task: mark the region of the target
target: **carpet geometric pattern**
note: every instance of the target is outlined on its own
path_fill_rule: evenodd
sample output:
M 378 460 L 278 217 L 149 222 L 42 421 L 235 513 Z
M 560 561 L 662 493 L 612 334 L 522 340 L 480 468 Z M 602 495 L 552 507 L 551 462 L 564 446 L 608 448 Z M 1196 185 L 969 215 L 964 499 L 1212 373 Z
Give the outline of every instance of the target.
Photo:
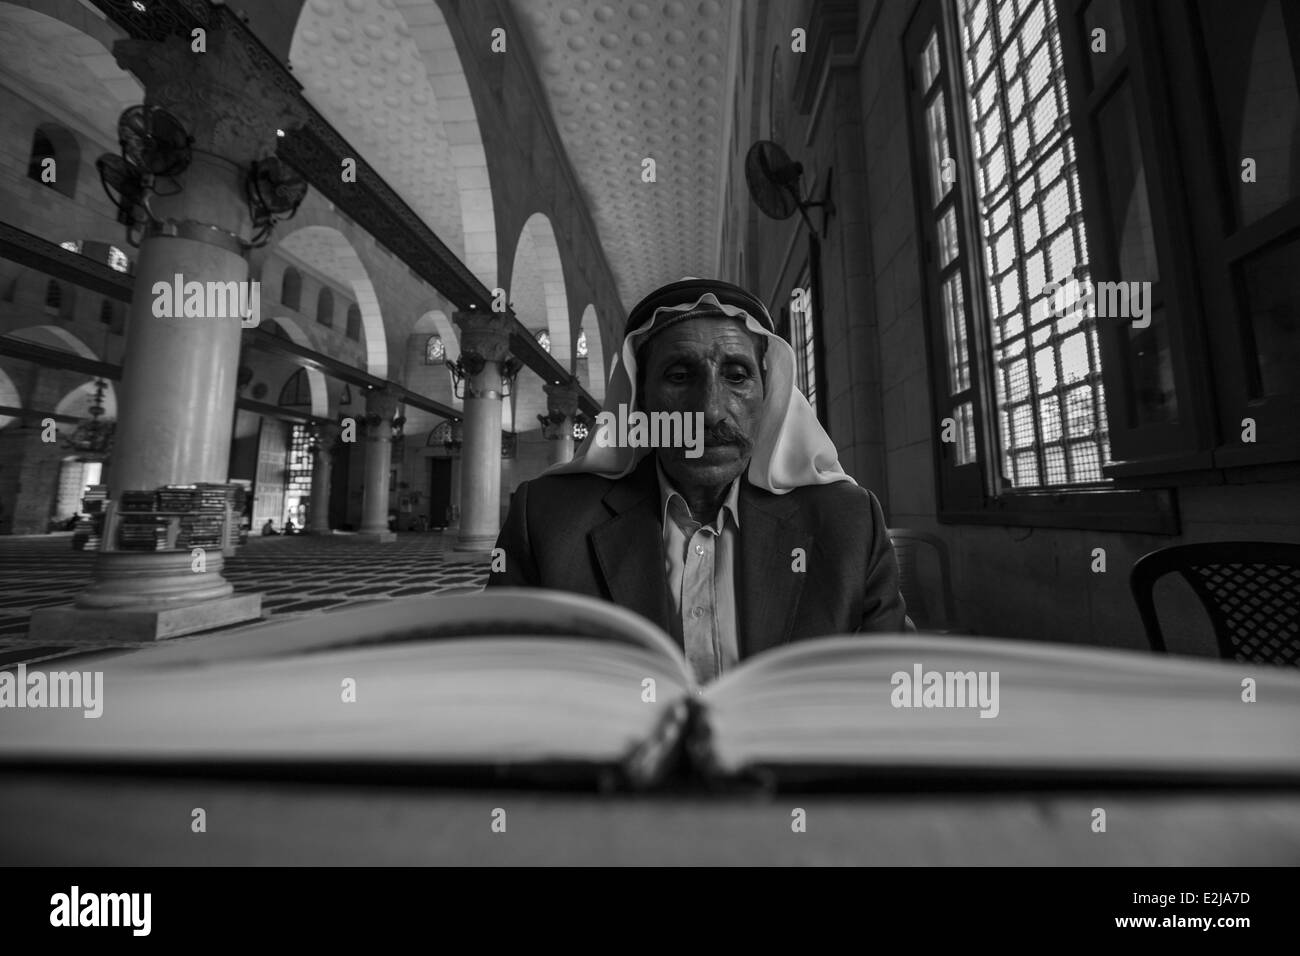
M 363 543 L 352 535 L 265 537 L 251 537 L 224 566 L 223 575 L 234 587 L 236 594 L 261 592 L 263 620 L 293 615 L 324 613 L 382 602 L 389 598 L 482 588 L 488 576 L 488 563 L 444 562 L 443 551 L 454 543 L 454 535 L 441 533 L 398 533 L 396 542 L 385 544 Z M 63 647 L 37 646 L 26 637 L 33 609 L 68 604 L 90 583 L 95 553 L 72 551 L 70 533 L 37 536 L 0 536 L 0 666 L 43 660 L 88 651 L 89 646 Z

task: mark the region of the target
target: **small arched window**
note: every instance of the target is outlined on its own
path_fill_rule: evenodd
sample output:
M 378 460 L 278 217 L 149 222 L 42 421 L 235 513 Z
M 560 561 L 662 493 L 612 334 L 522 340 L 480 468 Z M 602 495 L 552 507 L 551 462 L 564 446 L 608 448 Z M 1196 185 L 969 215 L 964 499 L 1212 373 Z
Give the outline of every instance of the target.
M 588 347 L 586 334 L 585 330 L 580 330 L 577 341 L 576 350 L 576 356 L 580 359 L 584 359 L 588 357 Z
M 781 144 L 784 133 L 784 113 L 785 99 L 782 63 L 783 59 L 782 47 L 778 45 L 773 50 L 769 77 L 768 100 L 769 112 L 768 117 L 769 139 Z
M 535 337 L 544 350 L 549 353 L 551 350 L 551 341 L 548 329 L 542 329 L 535 332 Z
M 28 170 L 28 177 L 70 198 L 75 196 L 80 160 L 80 150 L 75 136 L 68 129 L 53 123 L 44 123 L 34 131 Z
M 438 364 L 442 364 L 445 360 L 445 349 L 443 341 L 440 336 L 435 334 L 430 336 L 426 341 L 425 352 L 425 364 L 429 365 Z
M 361 317 L 359 306 L 354 303 L 350 305 L 347 312 L 346 329 L 346 336 L 356 341 L 360 341 L 361 321 Z
M 122 250 L 115 246 L 110 246 L 107 255 L 107 263 L 112 269 L 121 273 L 125 273 L 129 272 L 130 264 L 128 257 Z
M 318 297 L 317 310 L 317 319 L 318 323 L 327 327 L 332 328 L 334 308 L 334 302 L 332 292 L 329 288 L 322 288 Z
M 62 304 L 62 289 L 59 283 L 55 280 L 51 279 L 47 284 L 45 299 L 45 312 L 53 314 L 58 314 Z
M 300 368 L 287 380 L 280 393 L 278 404 L 282 406 L 311 406 L 311 391 L 305 369 Z
M 285 270 L 282 281 L 281 304 L 296 311 L 300 308 L 301 292 L 301 286 L 302 282 L 300 273 L 294 267 L 290 267 Z

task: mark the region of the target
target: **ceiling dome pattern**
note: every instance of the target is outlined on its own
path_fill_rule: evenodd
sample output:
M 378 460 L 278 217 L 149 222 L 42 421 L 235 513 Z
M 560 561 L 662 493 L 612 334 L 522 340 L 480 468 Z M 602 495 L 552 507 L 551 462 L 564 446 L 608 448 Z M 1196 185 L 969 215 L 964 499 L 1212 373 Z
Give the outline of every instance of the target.
M 601 0 L 510 0 L 538 69 L 563 143 L 583 189 L 625 306 L 657 287 L 686 275 L 709 275 L 715 271 L 721 198 L 725 104 L 730 102 L 730 56 L 735 0 L 674 0 L 630 3 Z M 643 159 L 654 158 L 656 182 L 643 182 Z
M 290 48 L 290 62 L 306 96 L 434 232 L 490 288 L 496 284 L 496 241 L 485 155 L 466 80 L 444 17 L 434 0 L 308 0 L 303 6 Z

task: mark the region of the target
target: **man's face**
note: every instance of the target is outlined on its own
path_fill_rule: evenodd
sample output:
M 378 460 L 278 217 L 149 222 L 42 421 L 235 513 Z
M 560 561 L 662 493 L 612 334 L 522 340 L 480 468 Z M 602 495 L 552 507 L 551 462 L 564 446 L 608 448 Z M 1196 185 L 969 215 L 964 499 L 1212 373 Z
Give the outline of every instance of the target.
M 662 448 L 657 451 L 665 472 L 677 487 L 715 488 L 727 485 L 747 467 L 761 417 L 764 395 L 758 344 L 739 319 L 703 318 L 681 321 L 652 337 L 643 355 L 644 389 L 641 405 L 646 412 L 704 413 L 704 451 L 700 458 L 686 458 L 685 448 Z

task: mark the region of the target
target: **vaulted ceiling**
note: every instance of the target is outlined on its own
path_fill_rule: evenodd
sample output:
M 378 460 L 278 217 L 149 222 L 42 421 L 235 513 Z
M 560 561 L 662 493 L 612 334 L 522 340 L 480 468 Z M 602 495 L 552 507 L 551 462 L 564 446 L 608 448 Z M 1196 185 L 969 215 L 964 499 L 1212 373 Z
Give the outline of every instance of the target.
M 657 286 L 689 275 L 706 276 L 716 272 L 723 183 L 722 171 L 732 90 L 736 0 L 670 0 L 655 2 L 600 0 L 510 0 L 550 103 L 560 136 L 587 200 L 622 300 L 628 308 Z M 647 159 L 654 160 L 654 182 L 646 182 Z

